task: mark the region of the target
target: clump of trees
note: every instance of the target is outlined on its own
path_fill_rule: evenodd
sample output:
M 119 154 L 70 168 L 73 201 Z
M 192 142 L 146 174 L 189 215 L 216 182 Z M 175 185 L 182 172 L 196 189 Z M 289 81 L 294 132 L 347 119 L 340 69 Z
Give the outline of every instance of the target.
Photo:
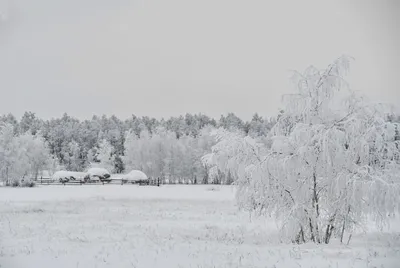
M 114 116 L 108 117 L 104 116 L 100 117 L 96 116 L 89 120 L 82 121 L 65 114 L 60 118 L 45 120 L 38 118 L 34 113 L 26 112 L 19 121 L 11 114 L 0 116 L 0 125 L 8 125 L 9 130 L 13 132 L 13 138 L 19 141 L 20 137 L 29 136 L 41 141 L 50 153 L 52 159 L 51 168 L 55 170 L 84 171 L 91 167 L 103 167 L 114 173 L 124 173 L 136 168 L 142 170 L 151 177 L 159 177 L 171 182 L 191 183 L 228 183 L 232 182 L 232 175 L 219 173 L 211 178 L 208 168 L 201 163 L 201 157 L 211 150 L 211 146 L 215 144 L 214 138 L 208 134 L 212 129 L 220 127 L 230 130 L 236 129 L 254 137 L 266 135 L 275 123 L 276 119 L 267 119 L 255 114 L 251 121 L 245 122 L 231 112 L 217 120 L 201 114 L 181 116 L 158 120 L 154 118 L 133 116 L 126 120 L 121 120 Z M 20 177 L 27 172 L 18 169 L 21 174 L 15 174 L 11 176 Z M 1 164 L 0 168 L 6 170 L 6 164 Z M 2 174 L 0 179 L 5 179 L 7 174 Z M 51 169 L 44 164 L 41 168 Z M 34 173 L 29 175 L 35 177 Z
M 203 166 L 201 162 L 201 157 L 206 153 L 210 151 L 211 147 L 214 143 L 214 139 L 209 135 L 211 127 L 206 127 L 201 130 L 199 134 L 195 137 L 188 135 L 182 136 L 178 139 L 175 134 L 162 128 L 157 129 L 151 136 L 147 131 L 142 131 L 139 137 L 133 132 L 128 132 L 125 142 L 125 151 L 123 159 L 127 170 L 138 169 L 143 171 L 151 177 L 158 177 L 170 182 L 187 183 L 209 183 L 207 167 Z
M 15 130 L 12 124 L 4 124 L 0 126 L 0 172 L 1 176 L 7 185 L 12 185 L 16 186 L 20 184 L 21 179 L 25 178 L 28 180 L 36 178 L 43 169 L 51 168 L 54 160 L 51 155 L 44 139 L 41 135 L 23 134 L 18 135 Z
M 384 106 L 369 103 L 349 89 L 344 77 L 349 69 L 350 58 L 343 56 L 335 61 L 322 71 L 312 66 L 301 73 L 295 71 L 292 78 L 298 93 L 283 96 L 285 107 L 266 139 L 260 141 L 240 133 L 234 133 L 221 129 L 213 133 L 218 141 L 212 148 L 212 153 L 203 157 L 203 162 L 212 169 L 232 172 L 237 178 L 236 182 L 238 186 L 237 201 L 242 209 L 261 215 L 269 215 L 275 217 L 280 224 L 283 237 L 297 243 L 304 243 L 310 241 L 317 243 L 329 243 L 332 237 L 338 237 L 342 242 L 346 233 L 351 234 L 355 227 L 362 224 L 367 217 L 373 217 L 377 224 L 384 223 L 390 216 L 400 212 L 400 126 Z

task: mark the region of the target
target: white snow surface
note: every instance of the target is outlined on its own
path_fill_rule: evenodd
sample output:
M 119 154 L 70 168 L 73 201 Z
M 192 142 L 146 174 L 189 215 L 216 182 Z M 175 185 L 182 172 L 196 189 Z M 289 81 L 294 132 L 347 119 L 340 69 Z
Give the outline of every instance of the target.
M 128 185 L 84 185 L 80 186 L 41 186 L 34 188 L 0 188 L 0 268 L 21 268 L 40 267 L 44 268 L 139 267 L 203 267 L 235 267 L 300 267 L 304 268 L 353 267 L 399 267 L 400 253 L 400 225 L 393 225 L 380 233 L 372 227 L 368 233 L 355 233 L 349 246 L 341 245 L 335 240 L 329 245 L 306 244 L 301 246 L 280 243 L 276 225 L 272 220 L 250 218 L 247 213 L 238 212 L 234 200 L 235 189 L 227 186 L 175 185 L 159 187 Z
M 130 181 L 141 181 L 148 180 L 148 179 L 147 175 L 143 172 L 139 170 L 133 170 L 127 174 L 123 175 L 123 179 Z

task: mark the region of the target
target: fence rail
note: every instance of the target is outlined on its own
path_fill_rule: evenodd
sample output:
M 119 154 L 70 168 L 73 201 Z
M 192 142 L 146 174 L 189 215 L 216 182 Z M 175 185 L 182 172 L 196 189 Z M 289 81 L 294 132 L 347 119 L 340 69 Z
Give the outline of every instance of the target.
M 75 181 L 71 180 L 67 181 L 61 181 L 46 179 L 40 179 L 40 178 L 35 181 L 38 185 L 102 185 L 113 184 L 113 185 L 117 184 L 124 185 L 126 184 L 131 185 L 150 186 L 173 185 L 203 185 L 208 184 L 213 185 L 218 183 L 205 183 L 203 181 L 195 183 L 189 180 L 183 181 L 185 180 L 171 180 L 155 179 L 151 179 L 144 181 L 132 181 L 120 179 L 113 179 L 109 181 Z

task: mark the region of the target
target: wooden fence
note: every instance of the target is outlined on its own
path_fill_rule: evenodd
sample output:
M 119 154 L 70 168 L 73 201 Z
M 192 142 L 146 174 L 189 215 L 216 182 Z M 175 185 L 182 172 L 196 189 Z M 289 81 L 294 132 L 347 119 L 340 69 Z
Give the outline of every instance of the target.
M 158 178 L 150 178 L 144 181 L 131 181 L 120 179 L 111 179 L 111 181 L 97 181 L 93 182 L 89 181 L 88 182 L 71 180 L 67 181 L 60 181 L 49 179 L 38 178 L 36 181 L 37 184 L 42 185 L 97 185 L 118 184 L 122 185 L 129 184 L 134 184 L 143 186 L 147 185 L 150 186 L 173 185 L 202 185 L 206 184 L 202 181 L 196 181 L 180 179 L 171 180 Z M 208 183 L 212 185 L 216 183 Z

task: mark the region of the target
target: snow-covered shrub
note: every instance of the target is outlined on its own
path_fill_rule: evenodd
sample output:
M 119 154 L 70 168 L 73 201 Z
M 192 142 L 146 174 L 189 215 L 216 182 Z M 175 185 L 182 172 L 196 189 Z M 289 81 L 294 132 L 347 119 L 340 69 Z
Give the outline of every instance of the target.
M 26 187 L 31 188 L 36 186 L 36 183 L 34 181 L 30 180 L 24 180 L 23 182 L 22 180 L 20 186 L 22 187 Z
M 21 184 L 19 180 L 12 180 L 10 184 L 11 187 L 19 187 Z
M 17 187 L 26 187 L 31 188 L 36 186 L 35 182 L 31 180 L 19 180 L 13 179 L 15 180 L 11 180 L 6 186 Z
M 32 179 L 37 178 L 38 173 L 49 166 L 51 157 L 47 145 L 44 140 L 39 134 L 33 135 L 30 134 L 16 135 L 13 124 L 4 124 L 0 126 L 0 177 L 4 179 L 6 185 L 18 184 L 20 179 L 28 176 Z
M 203 157 L 203 162 L 207 165 L 224 171 L 229 170 L 238 177 L 235 182 L 238 186 L 237 201 L 241 208 L 250 211 L 273 216 L 281 223 L 282 235 L 298 243 L 310 241 L 317 243 L 329 243 L 331 236 L 335 235 L 343 239 L 344 231 L 352 232 L 355 226 L 362 225 L 366 218 L 372 216 L 378 224 L 384 223 L 388 216 L 398 213 L 400 208 L 400 142 L 396 135 L 400 128 L 399 124 L 388 122 L 386 110 L 383 105 L 369 104 L 350 90 L 344 90 L 347 85 L 343 77 L 348 71 L 350 58 L 342 56 L 326 69 L 321 71 L 311 66 L 302 74 L 294 71 L 293 81 L 299 93 L 284 96 L 285 108 L 278 121 L 269 134 L 269 143 L 258 143 L 252 138 L 221 130 L 215 132 L 218 142 L 212 149 L 212 153 Z

